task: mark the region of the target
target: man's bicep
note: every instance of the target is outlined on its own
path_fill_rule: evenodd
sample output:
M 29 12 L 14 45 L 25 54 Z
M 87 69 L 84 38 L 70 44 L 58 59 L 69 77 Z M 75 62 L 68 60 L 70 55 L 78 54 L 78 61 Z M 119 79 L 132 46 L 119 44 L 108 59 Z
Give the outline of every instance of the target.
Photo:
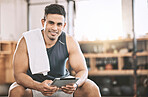
M 70 48 L 69 52 L 70 50 L 69 55 L 69 61 L 72 68 L 77 72 L 81 70 L 87 70 L 85 59 L 83 55 L 77 42 L 75 41 L 74 40 L 71 46 L 73 47 L 70 47 Z
M 86 65 L 85 60 L 82 54 L 77 52 L 72 54 L 69 56 L 69 61 L 71 66 L 76 72 L 83 69 L 83 70 L 86 69 Z
M 28 60 L 27 49 L 26 45 L 25 40 L 26 39 L 22 38 L 17 48 L 16 47 L 16 52 L 15 52 L 13 60 L 14 70 L 14 74 L 16 75 L 20 73 L 26 73 L 28 68 Z

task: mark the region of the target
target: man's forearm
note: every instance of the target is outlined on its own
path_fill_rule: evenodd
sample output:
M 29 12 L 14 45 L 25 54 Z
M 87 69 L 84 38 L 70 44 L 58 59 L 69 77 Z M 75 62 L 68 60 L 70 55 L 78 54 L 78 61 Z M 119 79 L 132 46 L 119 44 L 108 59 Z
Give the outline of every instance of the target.
M 86 80 L 88 76 L 88 71 L 87 70 L 83 70 L 78 72 L 77 72 L 75 76 L 76 77 L 80 78 L 77 82 L 78 86 L 82 86 L 83 84 Z
M 37 90 L 38 90 L 40 83 L 36 81 L 34 81 L 31 77 L 24 73 L 20 73 L 16 75 L 15 74 L 15 79 L 18 84 L 23 86 L 23 87 L 32 89 Z

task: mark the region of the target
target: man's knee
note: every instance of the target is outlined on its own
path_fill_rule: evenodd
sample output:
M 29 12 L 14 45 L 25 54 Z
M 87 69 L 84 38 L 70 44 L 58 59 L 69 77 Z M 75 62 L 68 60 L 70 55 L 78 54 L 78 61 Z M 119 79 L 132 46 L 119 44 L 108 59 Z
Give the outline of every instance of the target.
M 25 93 L 25 88 L 24 87 L 19 85 L 15 82 L 10 86 L 9 90 L 8 97 L 23 97 L 23 96 Z
M 93 92 L 99 92 L 99 88 L 94 82 L 89 79 L 87 79 L 83 86 L 83 87 L 86 92 L 89 91 L 93 91 L 91 92 L 95 91 Z
M 81 86 L 83 87 L 78 88 L 78 89 L 75 93 L 75 95 L 78 95 L 80 94 L 86 97 L 86 95 L 91 95 L 87 97 L 89 97 L 93 95 L 95 96 L 96 94 L 97 97 L 101 97 L 99 87 L 92 81 L 88 79 L 87 79 L 83 85 Z M 78 96 L 74 96 L 76 97 Z

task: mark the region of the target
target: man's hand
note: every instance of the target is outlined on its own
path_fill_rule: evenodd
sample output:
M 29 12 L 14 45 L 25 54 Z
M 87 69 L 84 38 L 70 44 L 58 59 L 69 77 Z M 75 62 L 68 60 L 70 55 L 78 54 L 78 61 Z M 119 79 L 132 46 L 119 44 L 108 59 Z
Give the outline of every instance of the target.
M 74 92 L 77 88 L 77 86 L 74 82 L 73 84 L 69 84 L 65 86 L 62 86 L 61 89 L 62 91 L 68 94 L 70 94 L 74 93 Z
M 45 81 L 41 83 L 39 88 L 38 91 L 39 91 L 45 96 L 50 96 L 54 94 L 57 90 L 58 90 L 60 89 L 55 86 L 50 85 L 52 82 L 52 80 L 45 80 Z

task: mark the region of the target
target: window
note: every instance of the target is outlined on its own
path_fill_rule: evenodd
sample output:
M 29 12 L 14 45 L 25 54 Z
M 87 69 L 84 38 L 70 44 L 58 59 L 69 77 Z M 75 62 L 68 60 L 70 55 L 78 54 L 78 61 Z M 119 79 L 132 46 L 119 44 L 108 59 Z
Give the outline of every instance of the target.
M 122 11 L 121 0 L 88 0 L 84 1 L 81 1 L 77 2 L 76 18 L 75 21 L 75 29 L 74 27 L 75 38 L 80 41 L 81 40 L 87 40 L 91 41 L 95 40 L 118 39 L 119 37 L 123 37 L 125 36 L 122 30 Z
M 148 34 L 148 1 L 146 0 L 135 0 L 135 32 L 137 37 L 140 37 L 146 34 L 147 32 Z M 148 35 L 147 36 L 148 38 Z

